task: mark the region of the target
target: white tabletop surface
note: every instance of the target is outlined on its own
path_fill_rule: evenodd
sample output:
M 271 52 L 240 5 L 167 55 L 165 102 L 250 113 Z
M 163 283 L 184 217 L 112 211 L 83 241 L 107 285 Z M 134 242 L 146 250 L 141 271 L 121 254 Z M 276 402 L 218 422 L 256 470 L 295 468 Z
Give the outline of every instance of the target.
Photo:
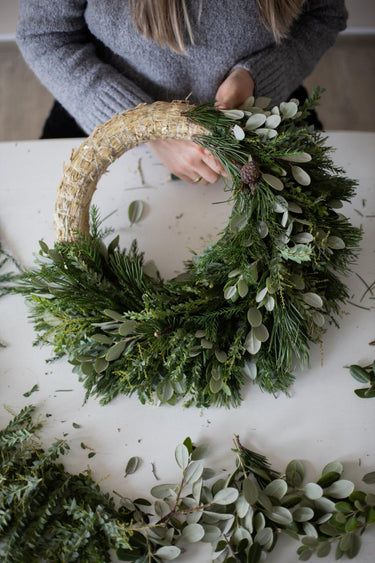
M 210 464 L 221 468 L 233 466 L 233 458 L 230 452 L 233 434 L 238 433 L 246 445 L 266 454 L 277 469 L 283 469 L 290 459 L 297 458 L 307 461 L 308 476 L 313 479 L 327 462 L 337 458 L 343 461 L 348 475 L 359 483 L 363 474 L 375 468 L 374 414 L 375 400 L 360 400 L 352 391 L 358 386 L 343 366 L 374 359 L 374 350 L 367 345 L 375 336 L 375 301 L 368 296 L 360 303 L 365 287 L 354 273 L 348 279 L 353 302 L 366 308 L 345 305 L 339 329 L 330 327 L 324 340 L 323 365 L 319 348 L 312 347 L 311 368 L 299 373 L 290 395 L 277 397 L 261 392 L 257 386 L 246 388 L 242 406 L 233 410 L 184 408 L 180 406 L 141 406 L 136 398 L 119 397 L 103 408 L 94 398 L 83 405 L 84 391 L 67 362 L 44 363 L 53 354 L 49 348 L 33 348 L 34 332 L 22 297 L 9 296 L 0 300 L 0 339 L 8 342 L 8 347 L 0 351 L 0 402 L 17 410 L 31 401 L 41 414 L 52 413 L 42 434 L 45 444 L 67 432 L 72 450 L 64 462 L 69 471 L 79 471 L 89 466 L 105 491 L 116 490 L 129 497 L 143 495 L 156 483 L 150 467 L 153 461 L 163 482 L 172 482 L 180 476 L 173 455 L 175 446 L 189 434 L 194 442 L 209 443 L 211 447 Z M 148 258 L 153 257 L 165 277 L 181 270 L 183 260 L 189 256 L 189 248 L 199 251 L 216 236 L 228 217 L 228 204 L 211 205 L 228 198 L 221 185 L 205 187 L 169 181 L 169 173 L 144 146 L 127 154 L 112 166 L 101 182 L 95 197 L 103 216 L 117 210 L 107 223 L 121 234 L 121 246 L 127 246 L 135 236 Z M 76 140 L 0 143 L 0 240 L 24 265 L 31 265 L 41 237 L 51 244 L 54 239 L 52 215 L 56 188 L 71 149 L 80 143 Z M 329 134 L 329 143 L 336 148 L 335 160 L 360 182 L 357 197 L 343 209 L 356 225 L 364 225 L 364 237 L 361 254 L 354 270 L 370 284 L 375 278 L 375 134 L 338 132 Z M 268 558 L 269 563 L 291 563 L 297 560 L 295 543 L 287 537 Z M 147 214 L 143 221 L 130 227 L 127 217 L 128 204 L 136 198 L 147 202 Z M 374 531 L 367 533 L 358 562 L 369 563 L 374 561 L 375 537 Z M 210 561 L 209 546 L 197 546 L 180 561 L 206 563 Z M 143 464 L 136 474 L 123 479 L 125 463 L 133 455 L 141 456 Z M 98 453 L 90 461 L 79 445 L 83 441 Z M 28 399 L 21 396 L 37 382 L 41 389 Z M 11 416 L 0 408 L 0 428 Z M 144 186 L 138 170 L 139 158 L 145 182 Z M 72 422 L 78 422 L 82 427 L 74 430 Z M 55 392 L 59 389 L 72 389 L 65 392 Z

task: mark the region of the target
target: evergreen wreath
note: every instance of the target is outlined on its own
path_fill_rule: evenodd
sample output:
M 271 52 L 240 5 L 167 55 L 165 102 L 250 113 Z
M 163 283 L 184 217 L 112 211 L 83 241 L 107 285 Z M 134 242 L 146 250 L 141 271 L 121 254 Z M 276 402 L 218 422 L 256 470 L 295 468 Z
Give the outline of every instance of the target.
M 279 536 L 285 533 L 300 543 L 297 553 L 300 560 L 307 561 L 314 554 L 320 557 L 327 556 L 335 547 L 337 560 L 343 557 L 354 559 L 360 550 L 362 534 L 375 522 L 375 494 L 356 489 L 354 483 L 342 478 L 343 466 L 337 460 L 325 466 L 318 481 L 304 484 L 304 466 L 300 460 L 290 461 L 283 475 L 273 470 L 265 457 L 244 447 L 236 436 L 234 442 L 236 467 L 229 475 L 203 466 L 204 448 L 194 446 L 189 437 L 175 449 L 175 459 L 182 473 L 178 483 L 158 484 L 152 488 L 150 497 L 131 500 L 120 493 L 116 493 L 121 500 L 120 507 L 110 495 L 102 492 L 88 471 L 77 475 L 68 473 L 58 458 L 70 450 L 66 440 L 58 440 L 44 452 L 36 435 L 42 423 L 33 421 L 34 407 L 30 406 L 20 411 L 0 434 L 0 555 L 2 563 L 20 563 L 41 561 L 95 563 L 111 562 L 111 550 L 116 550 L 118 559 L 138 563 L 157 563 L 177 559 L 186 544 L 199 542 L 212 543 L 213 559 L 220 563 L 257 563 L 265 558 L 268 552 L 276 549 Z M 375 471 L 362 477 L 365 483 L 375 484 Z M 128 473 L 134 472 L 135 464 L 129 460 Z
M 99 396 L 103 405 L 120 394 L 131 395 L 136 392 L 141 402 L 157 399 L 172 404 L 185 397 L 185 405 L 209 406 L 214 405 L 236 406 L 240 403 L 242 384 L 251 379 L 267 392 L 287 391 L 293 380 L 293 369 L 308 362 L 309 342 L 320 342 L 327 323 L 337 322 L 340 306 L 349 296 L 341 278 L 348 270 L 358 248 L 361 233 L 337 210 L 353 196 L 356 184 L 332 160 L 322 135 L 307 124 L 308 112 L 316 106 L 320 93 L 316 92 L 300 107 L 295 99 L 267 109 L 270 99 L 250 97 L 241 109 L 220 111 L 207 104 L 194 107 L 184 102 L 160 102 L 141 106 L 118 115 L 95 131 L 72 156 L 59 189 L 55 217 L 58 240 L 51 249 L 41 240 L 38 267 L 24 273 L 18 289 L 30 301 L 39 343 L 51 343 L 57 356 L 66 356 L 73 365 L 89 395 Z M 187 263 L 185 274 L 164 281 L 146 265 L 135 241 L 128 250 L 120 250 L 118 236 L 105 245 L 97 210 L 91 210 L 91 229 L 89 233 L 89 206 L 92 194 L 101 175 L 120 154 L 137 144 L 160 137 L 190 139 L 207 148 L 221 161 L 230 178 L 226 188 L 233 202 L 231 217 L 219 240 Z

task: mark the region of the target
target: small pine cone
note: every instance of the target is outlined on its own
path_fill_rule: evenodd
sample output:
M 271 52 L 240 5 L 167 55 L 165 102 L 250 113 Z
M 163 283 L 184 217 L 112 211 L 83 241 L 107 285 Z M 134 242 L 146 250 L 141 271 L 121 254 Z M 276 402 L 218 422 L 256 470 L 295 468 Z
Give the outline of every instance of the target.
M 241 179 L 244 183 L 249 185 L 253 190 L 260 179 L 260 171 L 258 166 L 253 160 L 243 165 L 240 171 Z

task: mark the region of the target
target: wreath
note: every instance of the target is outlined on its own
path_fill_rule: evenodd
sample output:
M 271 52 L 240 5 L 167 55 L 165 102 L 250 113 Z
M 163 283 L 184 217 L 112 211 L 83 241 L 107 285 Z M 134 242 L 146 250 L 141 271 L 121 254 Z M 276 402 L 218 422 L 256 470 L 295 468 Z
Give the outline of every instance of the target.
M 218 472 L 204 465 L 204 448 L 195 446 L 189 437 L 175 449 L 175 458 L 182 475 L 176 483 L 158 483 L 151 490 L 149 497 L 130 500 L 123 491 L 114 493 L 122 500 L 118 503 L 108 494 L 102 492 L 89 471 L 75 475 L 67 472 L 57 458 L 68 452 L 69 446 L 65 439 L 58 440 L 44 452 L 36 435 L 42 424 L 33 420 L 33 407 L 29 406 L 20 411 L 0 434 L 0 557 L 4 563 L 46 560 L 50 561 L 99 563 L 111 561 L 111 549 L 115 549 L 120 560 L 138 563 L 160 563 L 178 558 L 185 544 L 203 542 L 212 544 L 212 559 L 220 563 L 259 563 L 272 550 L 276 550 L 279 537 L 284 533 L 300 543 L 297 552 L 299 560 L 306 561 L 313 555 L 324 558 L 335 548 L 336 559 L 356 557 L 361 547 L 361 537 L 375 522 L 375 494 L 357 489 L 353 482 L 343 478 L 343 465 L 337 461 L 326 464 L 318 481 L 305 483 L 304 464 L 298 460 L 290 461 L 283 474 L 274 470 L 264 456 L 243 446 L 237 436 L 234 440 L 235 468 L 229 473 Z M 126 465 L 125 476 L 133 474 L 142 461 L 132 457 Z M 375 484 L 375 471 L 363 476 L 364 483 Z
M 219 111 L 207 104 L 195 106 L 182 102 L 144 104 L 118 115 L 99 127 L 73 152 L 57 194 L 55 218 L 57 241 L 51 249 L 41 240 L 37 267 L 23 274 L 18 289 L 30 301 L 39 343 L 51 343 L 57 356 L 66 356 L 84 384 L 87 394 L 99 397 L 104 404 L 120 394 L 129 395 L 136 393 L 142 403 L 153 399 L 172 404 L 184 397 L 186 405 L 208 406 L 213 405 L 237 406 L 241 400 L 241 387 L 250 379 L 269 392 L 287 391 L 294 379 L 293 371 L 308 361 L 310 342 L 320 342 L 327 323 L 336 322 L 341 303 L 349 296 L 341 278 L 348 270 L 358 248 L 360 233 L 338 209 L 353 196 L 356 183 L 334 164 L 322 135 L 307 124 L 309 112 L 317 103 L 320 93 L 316 93 L 300 107 L 295 99 L 267 109 L 270 99 L 250 97 L 241 109 Z M 210 150 L 223 164 L 229 177 L 226 187 L 233 203 L 231 216 L 219 239 L 200 255 L 193 255 L 182 275 L 166 280 L 148 267 L 135 241 L 128 250 L 120 249 L 118 236 L 106 245 L 97 210 L 89 211 L 91 198 L 100 177 L 114 160 L 132 147 L 155 138 L 190 139 Z

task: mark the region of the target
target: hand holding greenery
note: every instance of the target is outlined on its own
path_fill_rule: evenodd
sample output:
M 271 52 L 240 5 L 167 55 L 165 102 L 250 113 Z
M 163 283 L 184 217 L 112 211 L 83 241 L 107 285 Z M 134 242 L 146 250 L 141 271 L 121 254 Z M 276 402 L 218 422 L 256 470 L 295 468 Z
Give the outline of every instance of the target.
M 67 356 L 82 380 L 88 395 L 98 395 L 105 404 L 119 394 L 137 394 L 143 403 L 158 398 L 160 402 L 173 403 L 185 397 L 185 404 L 234 406 L 240 404 L 242 384 L 251 379 L 268 392 L 286 391 L 292 382 L 295 366 L 307 363 L 310 342 L 320 342 L 328 322 L 335 322 L 342 302 L 349 296 L 340 276 L 346 272 L 357 250 L 360 233 L 337 209 L 352 197 L 355 185 L 332 160 L 320 134 L 306 124 L 307 113 L 318 102 L 316 94 L 300 108 L 295 100 L 267 109 L 268 99 L 249 99 L 241 110 L 217 110 L 207 105 L 190 108 L 181 115 L 206 129 L 208 134 L 193 137 L 195 141 L 208 149 L 224 166 L 230 179 L 228 186 L 233 202 L 231 217 L 219 240 L 189 262 L 185 274 L 173 279 L 163 281 L 152 264 L 145 264 L 135 241 L 128 251 L 120 250 L 118 236 L 108 246 L 104 244 L 95 209 L 90 236 L 81 234 L 69 242 L 59 242 L 51 249 L 42 241 L 37 269 L 25 272 L 18 290 L 25 294 L 32 307 L 32 315 L 40 342 L 51 343 L 57 356 Z M 140 107 L 131 114 L 134 123 Z
M 204 448 L 194 446 L 189 437 L 175 449 L 175 459 L 183 474 L 177 483 L 159 484 L 151 489 L 152 501 L 142 498 L 131 500 L 124 494 L 116 493 L 122 500 L 118 508 L 109 494 L 104 494 L 93 480 L 89 471 L 78 475 L 69 474 L 57 458 L 69 450 L 66 440 L 59 440 L 45 451 L 40 446 L 36 435 L 42 424 L 33 422 L 33 407 L 25 407 L 0 433 L 0 554 L 2 563 L 20 563 L 45 560 L 60 562 L 102 563 L 110 560 L 110 550 L 115 549 L 120 560 L 138 563 L 159 563 L 176 559 L 189 543 L 203 542 L 212 544 L 213 559 L 221 563 L 258 563 L 268 552 L 277 549 L 277 540 L 283 533 L 300 542 L 297 552 L 300 560 L 306 561 L 314 554 L 324 558 L 335 547 L 336 558 L 347 557 L 352 560 L 360 550 L 361 536 L 375 521 L 375 494 L 358 490 L 352 482 L 342 478 L 343 466 L 337 461 L 327 464 L 317 482 L 304 483 L 304 468 L 302 462 L 295 460 L 289 463 L 283 475 L 273 470 L 265 457 L 244 447 L 236 436 L 234 441 L 235 469 L 228 475 L 219 474 L 203 464 Z M 362 478 L 368 484 L 375 484 L 375 471 Z M 138 464 L 129 459 L 127 473 L 134 473 Z

